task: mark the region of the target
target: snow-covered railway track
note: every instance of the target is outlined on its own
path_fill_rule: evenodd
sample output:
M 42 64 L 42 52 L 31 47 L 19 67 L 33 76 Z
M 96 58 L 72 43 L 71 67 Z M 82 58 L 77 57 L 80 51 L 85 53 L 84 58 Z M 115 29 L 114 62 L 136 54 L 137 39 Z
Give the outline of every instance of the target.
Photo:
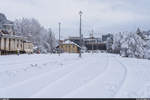
M 71 97 L 69 96 L 75 93 L 79 90 L 85 87 L 86 86 L 98 77 L 104 75 L 102 74 L 106 74 L 105 73 L 110 66 L 109 65 L 110 60 L 108 54 L 107 57 L 106 62 L 107 60 L 105 67 L 104 65 L 105 69 L 104 68 L 103 72 L 99 73 L 97 76 L 93 77 L 94 78 L 88 81 L 88 82 L 81 86 L 77 88 L 72 91 L 71 91 L 67 94 L 63 96 L 62 97 L 62 98 L 66 98 Z
M 147 60 L 143 60 L 128 58 L 123 58 L 117 55 L 109 54 L 99 54 L 83 54 L 83 58 L 78 58 L 78 55 L 69 54 L 71 55 L 64 54 L 59 57 L 58 55 L 52 55 L 52 57 L 42 55 L 39 56 L 43 57 L 38 59 L 47 59 L 43 62 L 33 62 L 33 68 L 26 69 L 18 73 L 14 76 L 10 76 L 8 79 L 5 75 L 0 74 L 0 97 L 44 97 L 42 98 L 49 97 L 60 97 L 64 98 L 69 97 L 80 98 L 84 97 L 85 98 L 91 97 L 95 98 L 116 97 L 149 97 L 150 77 L 150 66 L 149 68 L 150 62 Z M 8 66 L 6 69 L 9 71 L 15 71 L 19 69 L 10 70 Z M 31 56 L 30 60 L 34 59 L 34 56 Z M 34 64 L 38 64 L 38 67 L 34 66 Z M 27 67 L 25 66 L 19 67 L 21 68 Z
M 125 79 L 126 81 L 128 71 L 126 65 L 123 64 L 118 58 L 114 57 L 119 64 L 120 62 L 121 67 L 124 68 L 124 75 L 121 81 L 119 86 L 118 87 L 117 91 L 114 95 L 115 98 L 117 94 L 125 82 Z
M 41 74 L 37 76 L 30 79 L 26 80 L 25 81 L 14 84 L 14 85 L 7 88 L 2 89 L 0 92 L 1 95 L 9 95 L 13 97 L 15 97 L 16 93 L 15 95 L 13 90 L 15 90 L 16 92 L 20 91 L 18 92 L 21 93 L 26 90 L 27 91 L 32 91 L 25 94 L 27 95 L 24 95 L 24 97 L 27 97 L 32 95 L 32 93 L 39 91 L 44 87 L 48 85 L 45 84 L 49 84 L 54 82 L 78 70 L 85 69 L 86 69 L 87 66 L 84 66 L 89 64 L 84 62 L 88 62 L 89 59 L 86 59 L 86 57 L 84 61 L 83 59 L 82 57 L 82 59 L 83 61 L 79 61 L 82 60 L 80 59 L 78 60 L 73 59 L 75 60 L 74 63 L 65 64 L 65 68 L 64 66 L 60 69 L 54 70 L 50 72 L 47 72 L 47 74 Z M 83 63 L 82 66 L 77 66 L 81 63 Z M 34 84 L 36 83 L 35 82 L 39 84 L 35 85 Z M 94 62 L 95 63 L 94 59 L 92 62 Z M 30 85 L 32 86 L 30 89 Z M 92 57 L 91 61 L 93 59 Z
M 117 61 L 116 60 L 114 57 L 109 55 L 109 61 L 110 61 L 107 69 L 103 74 L 98 76 L 93 80 L 89 82 L 89 83 L 82 87 L 74 91 L 73 92 L 66 95 L 63 97 L 83 98 L 81 97 L 85 98 L 90 97 L 91 99 L 91 97 L 95 98 L 100 97 L 100 98 L 105 97 L 103 98 L 108 97 L 106 98 L 110 97 L 114 97 L 115 93 L 116 94 L 123 83 L 122 83 L 126 76 L 126 69 L 123 68 L 121 64 Z
M 10 86 L 22 81 L 28 80 L 32 78 L 37 77 L 45 73 L 59 69 L 62 69 L 62 66 L 64 69 L 64 67 L 72 65 L 73 64 L 69 62 L 72 60 L 74 60 L 74 63 L 76 63 L 80 61 L 81 60 L 76 60 L 76 57 L 71 59 L 65 58 L 65 59 L 63 58 L 61 62 L 60 58 L 59 60 L 50 60 L 48 61 L 47 59 L 47 62 L 45 61 L 39 63 L 41 64 L 37 63 L 39 64 L 28 65 L 29 66 L 24 65 L 24 67 L 20 67 L 18 68 L 17 66 L 17 69 L 14 65 L 14 67 L 11 71 L 10 69 L 0 72 L 0 77 L 1 77 L 5 77 L 4 81 L 2 78 L 0 79 L 1 83 L 0 81 L 0 89 L 1 87 L 5 87 L 9 86 L 10 88 Z M 5 82 L 6 81 L 8 81 L 7 84 L 5 84 L 1 85 L 1 84 Z M 62 61 L 66 60 L 66 62 L 64 62 Z M 22 77 L 19 76 L 21 75 Z M 14 81 L 15 80 L 17 81 Z
M 84 66 L 81 70 L 81 68 L 76 70 L 71 73 L 70 73 L 56 81 L 51 84 L 50 84 L 34 95 L 31 97 L 55 97 L 53 98 L 58 97 L 62 97 L 67 94 L 85 85 L 89 82 L 93 80 L 97 75 L 103 74 L 103 73 L 107 67 L 107 63 L 109 63 L 104 61 L 108 60 L 106 55 L 106 59 L 104 55 L 104 59 L 98 62 L 96 61 L 94 61 L 94 59 L 89 62 L 87 62 L 81 65 Z M 89 65 L 93 65 L 94 66 L 89 66 Z M 97 65 L 94 64 L 98 63 L 97 64 Z M 98 65 L 101 64 L 101 66 Z M 66 85 L 67 84 L 69 85 Z

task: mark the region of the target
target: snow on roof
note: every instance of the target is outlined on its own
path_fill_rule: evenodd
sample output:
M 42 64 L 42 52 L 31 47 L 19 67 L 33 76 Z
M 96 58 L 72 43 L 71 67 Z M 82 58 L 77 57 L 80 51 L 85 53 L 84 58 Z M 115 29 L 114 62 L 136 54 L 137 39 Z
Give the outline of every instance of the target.
M 150 40 L 150 35 L 148 35 L 143 39 L 147 40 Z
M 18 39 L 23 40 L 23 37 L 14 35 L 2 34 L 0 34 L 1 37 L 6 38 Z
M 23 41 L 26 43 L 33 43 L 31 41 L 25 40 Z
M 77 44 L 69 40 L 67 40 L 62 43 L 64 44 L 72 44 L 78 46 L 79 48 L 81 47 Z

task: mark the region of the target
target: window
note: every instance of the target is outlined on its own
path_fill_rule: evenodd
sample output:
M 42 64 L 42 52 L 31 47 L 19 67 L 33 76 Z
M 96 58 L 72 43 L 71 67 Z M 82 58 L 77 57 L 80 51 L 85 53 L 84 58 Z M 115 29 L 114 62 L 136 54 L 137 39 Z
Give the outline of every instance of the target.
M 19 40 L 17 40 L 17 48 L 19 48 Z
M 6 38 L 4 38 L 4 50 L 6 50 Z

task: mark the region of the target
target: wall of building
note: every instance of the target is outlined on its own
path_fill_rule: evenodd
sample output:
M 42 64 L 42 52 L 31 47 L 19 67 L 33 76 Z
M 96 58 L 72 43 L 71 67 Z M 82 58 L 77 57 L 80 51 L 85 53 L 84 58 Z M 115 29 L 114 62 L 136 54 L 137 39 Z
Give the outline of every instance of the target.
M 26 53 L 33 53 L 33 44 L 30 42 L 26 43 L 25 46 L 24 45 L 24 41 L 22 39 L 13 37 L 8 37 L 4 36 L 6 37 L 0 37 L 0 55 L 3 54 L 13 54 L 17 53 L 18 49 L 20 52 L 21 53 L 25 53 L 25 51 L 26 49 L 27 52 Z M 24 46 L 25 48 L 25 49 L 24 51 Z
M 8 51 L 9 51 L 9 38 L 4 38 L 5 50 Z
M 33 44 L 28 42 L 24 42 L 24 51 L 27 53 L 33 53 Z
M 15 51 L 15 39 L 10 39 L 11 43 L 10 41 L 10 51 Z
M 4 50 L 4 38 L 0 37 L 0 50 Z
M 102 39 L 100 38 L 96 38 L 92 37 L 94 38 L 83 38 L 82 45 L 84 45 L 87 49 L 88 50 L 107 50 L 106 46 L 106 42 L 102 41 Z M 78 42 L 80 42 L 79 38 L 75 37 L 73 39 L 73 37 L 69 39 L 71 41 L 77 44 L 81 44 Z M 105 37 L 104 35 L 105 41 L 106 41 L 109 36 L 112 36 L 110 35 L 106 35 Z
M 78 47 L 76 45 L 70 44 L 64 44 L 60 46 L 61 50 L 65 51 L 63 52 L 74 53 L 78 53 L 79 51 L 78 52 Z

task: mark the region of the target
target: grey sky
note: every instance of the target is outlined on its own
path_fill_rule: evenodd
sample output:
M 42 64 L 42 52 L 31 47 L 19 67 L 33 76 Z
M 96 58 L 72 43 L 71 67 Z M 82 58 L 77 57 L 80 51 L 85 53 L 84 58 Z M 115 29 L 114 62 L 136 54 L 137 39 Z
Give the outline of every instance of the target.
M 62 23 L 62 37 L 71 36 L 71 35 L 78 36 L 79 32 L 79 17 L 78 13 L 81 9 L 83 12 L 83 31 L 84 35 L 87 35 L 93 28 L 95 32 L 104 33 L 112 32 L 127 31 L 135 31 L 137 27 L 139 27 L 145 30 L 150 29 L 149 27 L 150 23 L 150 13 L 149 9 L 150 9 L 149 3 L 150 5 L 150 0 L 0 0 L 0 12 L 6 14 L 9 19 L 12 20 L 23 17 L 32 18 L 32 17 L 38 19 L 41 24 L 47 28 L 50 27 L 53 29 L 57 37 L 58 22 L 61 21 Z

